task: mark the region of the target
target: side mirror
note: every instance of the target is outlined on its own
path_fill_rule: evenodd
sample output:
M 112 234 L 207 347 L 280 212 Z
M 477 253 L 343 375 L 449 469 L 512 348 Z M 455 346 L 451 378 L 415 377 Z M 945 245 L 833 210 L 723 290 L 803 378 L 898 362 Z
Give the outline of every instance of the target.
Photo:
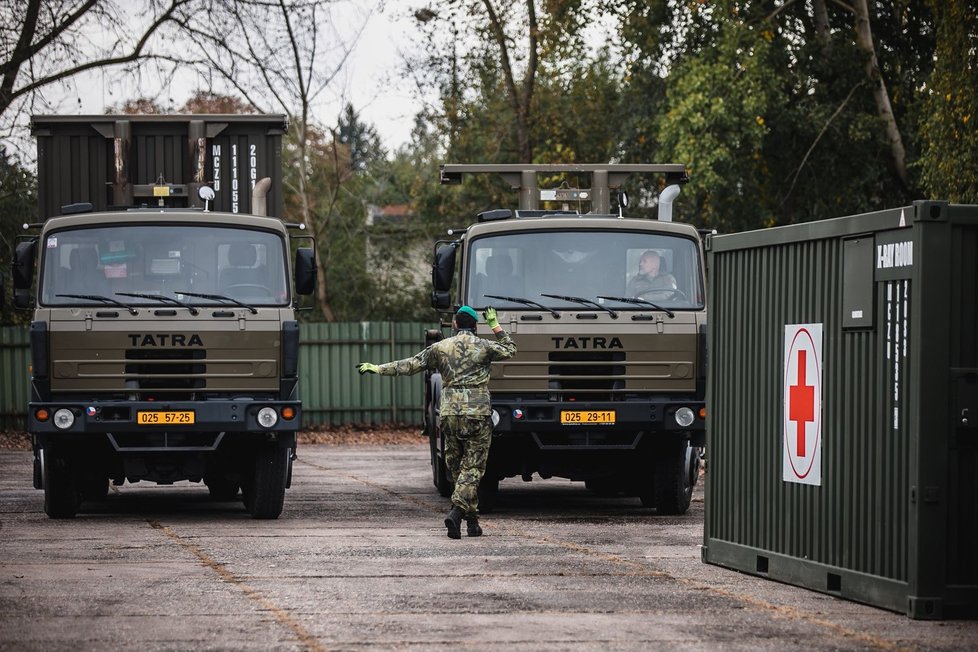
M 434 343 L 443 339 L 444 335 L 440 329 L 427 329 L 425 332 L 425 346 L 427 347 Z
M 316 268 L 315 251 L 311 248 L 300 248 L 296 250 L 294 273 L 295 271 L 295 289 L 298 294 L 304 295 L 308 295 L 313 293 L 316 287 L 317 270 Z
M 450 293 L 446 291 L 442 292 L 438 291 L 433 291 L 431 295 L 431 306 L 436 310 L 442 311 L 447 310 L 451 307 L 451 300 Z
M 437 248 L 432 267 L 432 287 L 431 306 L 437 310 L 447 310 L 451 305 L 450 291 L 455 267 L 455 261 L 457 248 L 455 244 L 445 244 Z
M 13 306 L 17 309 L 25 310 L 33 307 L 33 303 L 30 291 L 29 289 L 14 289 L 13 300 Z
M 37 240 L 32 239 L 18 242 L 15 248 L 14 256 L 11 265 L 11 272 L 16 296 L 16 290 L 30 290 L 33 282 L 34 262 Z

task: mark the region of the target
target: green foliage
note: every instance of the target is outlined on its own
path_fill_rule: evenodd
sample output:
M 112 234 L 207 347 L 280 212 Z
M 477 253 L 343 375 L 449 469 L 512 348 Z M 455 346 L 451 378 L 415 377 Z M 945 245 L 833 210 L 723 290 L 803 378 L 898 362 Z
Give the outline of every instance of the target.
M 833 217 L 908 203 L 916 196 L 901 184 L 891 169 L 889 147 L 864 68 L 864 55 L 854 46 L 852 14 L 837 3 L 827 3 L 830 31 L 818 34 L 808 3 L 721 1 L 687 6 L 685 13 L 672 3 L 651 3 L 622 17 L 622 32 L 631 39 L 624 52 L 628 66 L 623 101 L 637 110 L 624 121 L 623 154 L 631 160 L 684 163 L 690 166 L 691 181 L 677 200 L 677 212 L 688 220 L 726 232 Z M 903 138 L 913 143 L 913 87 L 927 71 L 927 19 L 909 19 L 905 7 L 877 4 L 873 13 L 874 34 L 885 44 L 877 49 L 899 126 L 910 133 Z M 666 21 L 657 31 L 657 21 Z
M 920 119 L 921 155 L 917 165 L 927 196 L 936 199 L 944 199 L 958 203 L 978 204 L 978 63 L 978 14 L 973 3 L 966 0 L 931 0 L 929 4 L 938 18 L 936 65 L 927 90 L 924 111 Z
M 779 54 L 764 31 L 733 20 L 723 25 L 715 47 L 679 63 L 670 75 L 674 79 L 666 95 L 667 110 L 658 121 L 658 139 L 667 159 L 686 163 L 693 180 L 684 191 L 686 207 L 693 205 L 689 217 L 703 225 L 726 231 L 740 230 L 759 222 L 771 222 L 773 215 L 770 209 L 757 201 L 769 193 L 771 172 L 765 159 L 766 139 L 771 130 L 767 123 L 777 120 L 787 101 L 778 77 L 769 74 Z
M 37 205 L 37 195 L 36 178 L 34 174 L 21 166 L 9 156 L 5 148 L 0 147 L 0 244 L 4 253 L 0 256 L 3 265 L 0 271 L 1 285 L 4 289 L 3 296 L 0 296 L 0 325 L 9 325 L 30 322 L 30 313 L 25 311 L 16 311 L 11 308 L 10 300 L 12 289 L 10 274 L 10 262 L 17 236 L 24 233 L 22 224 L 36 221 Z

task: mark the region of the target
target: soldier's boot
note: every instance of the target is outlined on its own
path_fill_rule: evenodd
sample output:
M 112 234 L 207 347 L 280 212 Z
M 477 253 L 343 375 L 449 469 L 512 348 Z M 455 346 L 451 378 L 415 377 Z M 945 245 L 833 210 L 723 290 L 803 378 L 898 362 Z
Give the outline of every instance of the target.
M 478 515 L 466 515 L 465 518 L 467 526 L 467 535 L 470 537 L 477 537 L 482 535 L 483 533 L 482 529 L 479 523 Z
M 463 514 L 462 510 L 458 506 L 453 506 L 444 521 L 447 531 L 447 537 L 454 539 L 461 539 L 461 531 L 460 527 Z

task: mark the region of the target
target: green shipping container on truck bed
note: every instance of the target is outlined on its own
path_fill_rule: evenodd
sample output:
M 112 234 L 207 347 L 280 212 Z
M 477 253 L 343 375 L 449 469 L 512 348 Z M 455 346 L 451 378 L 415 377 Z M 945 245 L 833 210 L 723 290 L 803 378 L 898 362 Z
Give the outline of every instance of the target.
M 976 612 L 978 603 L 978 207 L 922 201 L 908 207 L 779 228 L 714 237 L 708 246 L 711 278 L 709 352 L 706 511 L 704 561 L 901 612 L 915 618 L 939 618 Z
M 62 213 L 62 206 L 84 202 L 91 203 L 95 212 L 143 206 L 156 207 L 162 201 L 169 208 L 204 208 L 204 203 L 197 195 L 201 185 L 210 185 L 217 195 L 208 209 L 232 213 L 253 213 L 252 192 L 256 183 L 267 176 L 272 181 L 267 196 L 267 216 L 283 217 L 281 141 L 288 125 L 283 115 L 126 115 L 32 116 L 31 127 L 38 144 L 38 177 L 39 217 L 43 220 Z

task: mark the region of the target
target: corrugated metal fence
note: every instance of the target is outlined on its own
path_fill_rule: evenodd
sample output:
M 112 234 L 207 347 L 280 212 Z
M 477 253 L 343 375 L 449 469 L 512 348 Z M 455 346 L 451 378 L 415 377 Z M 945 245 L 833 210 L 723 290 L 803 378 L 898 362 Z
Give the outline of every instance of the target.
M 26 327 L 0 327 L 0 430 L 21 429 L 24 425 L 24 417 L 29 396 L 29 382 L 28 369 L 30 364 L 29 331 Z
M 355 370 L 356 362 L 367 361 L 378 363 L 404 358 L 414 354 L 424 346 L 424 330 L 438 327 L 435 323 L 361 322 L 302 324 L 300 328 L 300 396 L 303 400 L 304 426 L 390 423 L 421 424 L 423 407 L 423 381 L 420 376 L 391 378 L 361 377 Z M 30 362 L 28 329 L 22 327 L 1 327 L 0 332 L 0 430 L 24 428 L 24 415 L 29 396 L 28 369 Z

